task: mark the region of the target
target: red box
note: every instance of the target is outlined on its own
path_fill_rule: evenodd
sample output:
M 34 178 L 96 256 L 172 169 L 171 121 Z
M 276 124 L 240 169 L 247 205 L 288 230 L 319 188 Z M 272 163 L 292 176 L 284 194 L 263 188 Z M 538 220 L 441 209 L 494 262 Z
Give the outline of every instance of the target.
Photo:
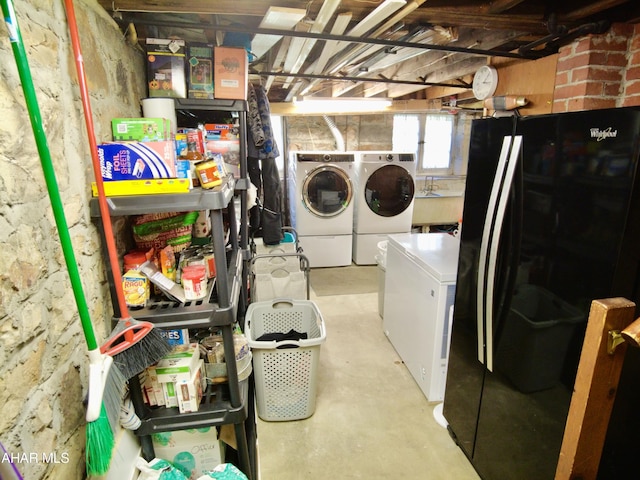
M 247 52 L 244 48 L 230 47 L 214 47 L 214 97 L 217 99 L 223 99 L 246 100 L 247 96 L 248 70 L 248 57 Z

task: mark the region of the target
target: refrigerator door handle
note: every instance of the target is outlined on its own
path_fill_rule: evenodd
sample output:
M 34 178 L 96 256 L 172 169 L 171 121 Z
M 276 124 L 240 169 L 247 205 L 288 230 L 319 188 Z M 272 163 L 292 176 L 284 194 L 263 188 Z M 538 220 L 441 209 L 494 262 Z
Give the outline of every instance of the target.
M 496 210 L 500 194 L 503 189 L 505 172 L 507 168 L 507 163 L 511 149 L 512 140 L 512 136 L 505 136 L 499 158 L 496 171 L 493 182 L 483 228 L 480 247 L 477 280 L 476 302 L 477 342 L 478 361 L 485 365 L 485 326 L 486 322 L 485 314 L 489 298 L 486 291 L 487 274 L 488 264 L 488 253 L 495 225 Z
M 495 281 L 499 242 L 502 230 L 509 193 L 512 185 L 515 171 L 520 155 L 522 143 L 522 136 L 515 136 L 512 143 L 504 181 L 497 208 L 495 220 L 495 228 L 490 245 L 489 254 L 487 265 L 488 269 L 487 276 L 486 301 L 487 306 L 485 319 L 486 325 L 485 331 L 486 335 L 486 366 L 489 371 L 493 372 L 493 330 L 494 320 L 493 316 L 494 310 L 493 305 Z

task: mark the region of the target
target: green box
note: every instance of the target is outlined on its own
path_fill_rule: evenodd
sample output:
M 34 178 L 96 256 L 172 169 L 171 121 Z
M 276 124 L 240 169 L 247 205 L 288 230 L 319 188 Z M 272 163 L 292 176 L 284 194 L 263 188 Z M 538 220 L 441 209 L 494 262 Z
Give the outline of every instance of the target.
M 171 140 L 171 129 L 169 120 L 162 118 L 114 118 L 112 121 L 112 133 L 114 141 L 138 141 L 142 142 L 155 141 L 167 141 Z
M 188 74 L 187 78 L 188 88 L 188 98 L 207 99 L 214 99 L 213 58 L 213 45 L 205 44 L 188 44 L 187 64 Z

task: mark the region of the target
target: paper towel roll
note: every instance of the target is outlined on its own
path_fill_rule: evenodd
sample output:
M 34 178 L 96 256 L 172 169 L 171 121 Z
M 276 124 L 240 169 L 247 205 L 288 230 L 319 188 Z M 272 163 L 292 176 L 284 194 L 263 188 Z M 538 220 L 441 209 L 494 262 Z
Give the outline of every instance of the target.
M 175 103 L 173 98 L 147 98 L 141 100 L 143 116 L 146 118 L 164 118 L 169 120 L 171 125 L 171 131 L 175 137 L 177 129 L 177 123 L 175 107 Z

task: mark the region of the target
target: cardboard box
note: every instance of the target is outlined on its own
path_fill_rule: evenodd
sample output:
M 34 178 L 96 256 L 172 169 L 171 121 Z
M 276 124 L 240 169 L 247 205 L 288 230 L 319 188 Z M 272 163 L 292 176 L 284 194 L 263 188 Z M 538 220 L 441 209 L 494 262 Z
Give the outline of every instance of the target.
M 183 473 L 187 478 L 194 479 L 201 477 L 224 461 L 224 445 L 218 440 L 216 427 L 207 427 L 203 428 L 152 434 L 152 439 L 155 456 L 171 463 Z
M 157 380 L 157 375 L 155 371 L 155 366 L 149 366 L 144 372 L 140 374 L 142 391 L 145 401 L 151 406 L 165 406 L 164 394 L 162 385 Z
M 188 72 L 187 80 L 188 86 L 188 97 L 202 99 L 214 99 L 213 69 L 213 45 L 207 44 L 188 44 L 187 64 Z
M 146 38 L 147 52 L 147 79 L 148 83 L 149 97 L 161 97 L 186 98 L 185 59 L 186 54 L 184 40 L 159 39 Z
M 247 100 L 248 69 L 248 57 L 247 52 L 244 48 L 228 47 L 214 47 L 214 97 L 218 99 L 228 99 Z
M 141 142 L 111 143 L 103 144 L 98 146 L 98 154 L 100 161 L 103 179 L 104 181 L 121 180 L 131 180 L 165 178 L 176 178 L 175 151 L 175 145 L 173 141 L 163 142 Z
M 180 345 L 176 347 L 156 364 L 156 371 L 158 378 L 158 382 L 163 383 L 186 381 L 191 380 L 193 373 L 199 367 L 200 351 L 197 343 L 192 343 L 187 345 Z
M 162 338 L 166 339 L 167 343 L 172 346 L 183 345 L 189 345 L 189 333 L 188 329 L 159 329 L 160 334 Z
M 205 132 L 205 140 L 217 140 L 238 141 L 240 137 L 240 130 L 239 126 L 232 124 L 204 124 Z
M 192 187 L 191 178 L 171 178 L 169 179 L 128 180 L 108 181 L 103 183 L 106 196 L 118 196 L 141 195 L 180 193 L 188 193 Z M 98 192 L 96 182 L 92 182 L 92 195 L 97 198 Z
M 157 406 L 158 404 L 155 398 L 155 395 L 153 391 L 147 370 L 146 369 L 138 375 L 139 381 L 144 402 L 148 405 L 153 406 Z
M 114 118 L 112 121 L 112 135 L 114 141 L 138 141 L 142 142 L 159 141 L 166 141 L 171 140 L 171 128 L 169 120 L 162 118 Z
M 193 373 L 192 378 L 188 381 L 183 381 L 177 382 L 175 390 L 178 401 L 178 405 L 180 413 L 198 412 L 206 385 L 206 381 L 203 370 L 204 368 L 204 361 L 200 359 L 198 369 Z
M 164 401 L 165 406 L 169 408 L 174 407 L 178 407 L 178 399 L 176 393 L 176 384 L 173 382 L 164 382 L 166 383 L 161 383 Z

